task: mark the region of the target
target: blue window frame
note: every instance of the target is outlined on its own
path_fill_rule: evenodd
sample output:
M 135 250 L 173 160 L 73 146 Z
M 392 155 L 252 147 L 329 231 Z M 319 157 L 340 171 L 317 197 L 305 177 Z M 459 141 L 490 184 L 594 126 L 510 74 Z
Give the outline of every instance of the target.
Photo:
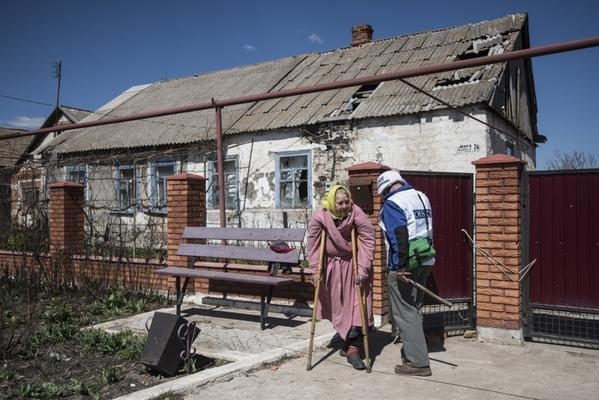
M 239 199 L 239 185 L 238 162 L 238 156 L 230 156 L 223 161 L 224 167 L 225 199 L 225 209 L 234 210 L 238 209 Z M 218 169 L 216 160 L 209 160 L 208 164 L 209 186 L 207 196 L 207 204 L 209 209 L 218 209 L 219 207 Z
M 276 183 L 275 187 L 276 205 L 279 208 L 302 208 L 311 207 L 312 192 L 311 188 L 312 176 L 311 160 L 309 151 L 298 151 L 296 152 L 286 152 L 277 154 L 275 163 Z
M 71 182 L 81 183 L 84 187 L 84 198 L 87 198 L 87 169 L 86 165 L 82 164 L 76 165 L 67 165 L 65 168 L 65 180 Z
M 157 212 L 166 212 L 167 204 L 167 177 L 176 174 L 176 162 L 156 162 L 151 165 L 150 172 L 151 195 L 152 211 Z
M 131 213 L 137 208 L 139 196 L 138 189 L 139 187 L 137 174 L 135 166 L 131 165 L 122 165 L 117 167 L 115 181 L 116 203 L 116 211 Z

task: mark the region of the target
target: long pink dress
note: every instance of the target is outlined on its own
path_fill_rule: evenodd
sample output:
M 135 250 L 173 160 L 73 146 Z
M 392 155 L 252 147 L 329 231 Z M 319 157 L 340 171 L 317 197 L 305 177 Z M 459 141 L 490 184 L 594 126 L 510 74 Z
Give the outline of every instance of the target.
M 362 283 L 366 299 L 367 319 L 369 327 L 374 324 L 372 312 L 372 282 L 373 278 L 372 263 L 374 257 L 375 239 L 375 230 L 369 218 L 356 204 L 352 204 L 352 211 L 337 227 L 331 215 L 325 208 L 319 208 L 315 210 L 309 222 L 307 240 L 309 265 L 308 269 L 313 275 L 315 281 L 318 267 L 320 250 L 320 237 L 323 227 L 327 233 L 325 245 L 326 253 L 322 274 L 323 278 L 320 285 L 317 318 L 331 321 L 334 328 L 339 334 L 343 340 L 347 340 L 348 334 L 352 326 L 362 326 L 361 317 L 357 295 L 352 260 L 351 229 L 355 224 L 358 253 L 358 274 L 363 277 L 367 277 L 366 283 Z

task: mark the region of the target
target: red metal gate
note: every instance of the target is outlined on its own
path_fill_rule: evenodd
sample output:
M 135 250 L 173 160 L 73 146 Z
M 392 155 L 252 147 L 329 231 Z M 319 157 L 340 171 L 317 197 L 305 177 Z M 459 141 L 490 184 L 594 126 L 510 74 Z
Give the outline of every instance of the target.
M 435 248 L 438 254 L 435 265 L 427 286 L 444 298 L 449 300 L 454 304 L 450 310 L 429 299 L 424 309 L 424 324 L 433 327 L 443 323 L 445 331 L 458 333 L 466 329 L 474 328 L 475 319 L 473 303 L 472 254 L 471 249 L 462 229 L 471 232 L 473 224 L 473 174 L 460 173 L 420 172 L 402 171 L 402 176 L 414 187 L 426 193 L 431 202 L 434 221 L 433 232 Z
M 529 239 L 528 260 L 537 260 L 528 276 L 525 297 L 525 333 L 529 338 L 581 344 L 599 345 L 599 268 L 599 170 L 536 171 L 528 174 L 529 186 Z

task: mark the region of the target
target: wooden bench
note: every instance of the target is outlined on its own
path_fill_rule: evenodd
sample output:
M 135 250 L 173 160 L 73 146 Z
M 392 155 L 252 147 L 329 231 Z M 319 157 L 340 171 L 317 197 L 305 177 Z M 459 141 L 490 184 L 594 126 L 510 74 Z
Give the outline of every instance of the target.
M 265 323 L 274 288 L 293 283 L 293 278 L 286 276 L 279 276 L 278 272 L 281 266 L 298 266 L 300 253 L 298 249 L 305 236 L 305 229 L 280 228 L 276 229 L 262 228 L 223 228 L 201 227 L 185 227 L 182 237 L 182 243 L 178 246 L 177 255 L 189 257 L 187 267 L 169 267 L 156 270 L 154 273 L 176 277 L 175 284 L 177 300 L 176 313 L 180 316 L 180 310 L 187 288 L 189 279 L 198 278 L 231 282 L 256 286 L 261 289 L 260 302 L 260 321 L 261 329 L 265 329 Z M 287 252 L 275 252 L 268 244 L 279 240 L 287 242 L 293 249 Z M 261 262 L 261 266 L 242 264 L 249 262 Z M 235 273 L 228 270 L 236 269 Z

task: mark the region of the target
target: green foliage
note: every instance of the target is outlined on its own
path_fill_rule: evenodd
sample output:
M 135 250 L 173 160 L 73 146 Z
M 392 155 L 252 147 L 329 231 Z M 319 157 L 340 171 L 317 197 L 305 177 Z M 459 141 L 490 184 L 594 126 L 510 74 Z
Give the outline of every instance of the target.
M 44 382 L 42 383 L 28 383 L 21 386 L 20 391 L 20 396 L 24 398 L 54 399 L 62 397 L 68 389 L 67 385 L 57 385 L 53 383 L 49 382 Z
M 101 381 L 105 384 L 111 384 L 119 382 L 123 377 L 123 376 L 119 368 L 111 366 L 103 369 L 100 372 Z
M 125 330 L 112 334 L 102 330 L 94 329 L 90 329 L 83 332 L 81 336 L 81 341 L 86 351 L 91 352 L 103 352 L 101 353 L 116 355 L 120 358 L 127 360 L 131 360 L 138 359 L 141 355 L 144 344 L 144 338 L 136 334 L 130 330 Z

